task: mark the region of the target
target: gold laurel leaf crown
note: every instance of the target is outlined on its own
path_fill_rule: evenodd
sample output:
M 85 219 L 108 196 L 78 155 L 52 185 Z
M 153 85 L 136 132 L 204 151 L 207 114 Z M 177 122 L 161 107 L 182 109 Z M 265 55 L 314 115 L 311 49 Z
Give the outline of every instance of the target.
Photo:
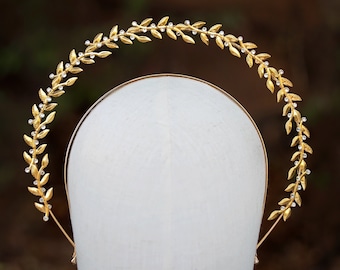
M 111 51 L 102 50 L 102 48 L 119 49 L 118 43 L 130 45 L 137 41 L 143 43 L 152 41 L 151 37 L 162 39 L 164 34 L 174 40 L 182 39 L 185 43 L 196 44 L 194 37 L 198 36 L 201 41 L 208 46 L 212 40 L 222 50 L 226 49 L 234 56 L 240 58 L 243 54 L 250 69 L 257 65 L 257 72 L 260 78 L 265 80 L 266 86 L 271 93 L 276 92 L 277 102 L 284 101 L 282 115 L 288 118 L 285 123 L 285 130 L 288 135 L 295 130 L 295 135 L 292 140 L 290 146 L 296 148 L 290 160 L 294 164 L 288 171 L 287 180 L 291 181 L 284 191 L 289 194 L 278 202 L 279 208 L 271 212 L 267 220 L 275 220 L 272 226 L 257 244 L 257 249 L 272 231 L 282 218 L 285 222 L 290 216 L 293 208 L 302 204 L 300 192 L 306 189 L 307 183 L 307 177 L 311 172 L 307 167 L 306 159 L 308 154 L 312 154 L 313 150 L 305 141 L 310 137 L 310 133 L 305 124 L 307 120 L 297 109 L 297 102 L 302 100 L 300 96 L 291 92 L 290 88 L 294 86 L 291 81 L 283 76 L 283 70 L 271 67 L 268 60 L 271 56 L 266 53 L 257 53 L 255 44 L 251 42 L 245 42 L 241 36 L 237 37 L 231 34 L 226 34 L 221 28 L 222 24 L 216 24 L 207 29 L 205 22 L 199 21 L 191 24 L 189 20 L 185 20 L 184 23 L 175 24 L 166 16 L 154 24 L 152 18 L 148 18 L 139 23 L 134 21 L 126 31 L 117 26 L 113 26 L 107 37 L 102 33 L 97 34 L 92 41 L 85 40 L 85 51 L 76 53 L 74 49 L 70 52 L 68 62 L 64 64 L 63 60 L 57 65 L 55 73 L 50 73 L 51 85 L 44 90 L 42 88 L 38 92 L 41 103 L 32 105 L 32 117 L 27 122 L 34 128 L 30 135 L 24 135 L 24 141 L 31 148 L 23 153 L 23 157 L 28 165 L 25 169 L 25 173 L 29 173 L 34 177 L 33 186 L 28 186 L 28 191 L 39 198 L 34 204 L 37 209 L 44 214 L 42 219 L 47 222 L 51 216 L 70 243 L 75 247 L 73 240 L 65 231 L 53 213 L 50 201 L 53 196 L 53 186 L 46 190 L 45 185 L 49 182 L 50 174 L 45 171 L 49 163 L 48 153 L 44 153 L 48 144 L 41 144 L 41 140 L 45 138 L 49 132 L 48 125 L 54 121 L 56 113 L 55 109 L 58 104 L 53 101 L 65 93 L 65 88 L 72 86 L 78 78 L 72 75 L 82 72 L 81 64 L 94 64 L 96 57 L 105 58 L 110 55 Z M 72 261 L 75 262 L 75 253 Z

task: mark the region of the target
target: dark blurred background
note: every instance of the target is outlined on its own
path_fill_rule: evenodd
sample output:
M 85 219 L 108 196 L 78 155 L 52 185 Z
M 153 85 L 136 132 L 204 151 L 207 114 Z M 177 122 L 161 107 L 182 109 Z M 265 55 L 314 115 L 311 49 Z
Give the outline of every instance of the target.
M 306 160 L 313 173 L 309 178 L 307 191 L 302 193 L 303 207 L 294 209 L 292 216 L 286 223 L 281 223 L 259 250 L 260 263 L 254 269 L 314 269 L 340 269 L 339 161 L 340 157 L 339 133 L 340 97 L 339 85 L 340 57 L 340 2 L 336 0 L 239 1 L 235 0 L 158 1 L 144 0 L 110 1 L 106 0 L 66 1 L 21 0 L 17 1 L 1 1 L 0 56 L 0 113 L 2 152 L 0 168 L 0 270 L 77 269 L 68 262 L 73 250 L 53 222 L 43 223 L 41 214 L 32 206 L 36 198 L 28 193 L 26 187 L 31 184 L 32 178 L 24 173 L 25 164 L 21 154 L 27 148 L 22 139 L 23 134 L 32 132 L 27 122 L 33 104 L 38 102 L 37 89 L 48 87 L 50 82 L 48 76 L 61 60 L 67 61 L 69 52 L 74 48 L 78 51 L 84 50 L 84 40 L 93 38 L 98 32 L 108 33 L 115 23 L 125 30 L 133 20 L 140 21 L 147 17 L 160 18 L 168 14 L 173 22 L 204 20 L 209 26 L 222 22 L 224 31 L 256 43 L 260 51 L 272 54 L 271 65 L 285 70 L 285 76 L 294 82 L 293 92 L 300 94 L 304 99 L 298 109 L 308 118 L 307 125 L 312 133 L 309 142 L 315 153 Z M 142 75 L 165 72 L 181 73 L 198 77 L 213 83 L 226 90 L 242 103 L 254 118 L 264 137 L 269 157 L 269 185 L 262 235 L 272 223 L 265 220 L 269 213 L 277 207 L 276 203 L 287 194 L 283 190 L 287 185 L 286 174 L 290 164 L 289 159 L 294 150 L 289 147 L 291 137 L 285 135 L 284 128 L 285 119 L 281 115 L 282 104 L 276 104 L 276 97 L 266 89 L 264 80 L 260 80 L 255 69 L 250 70 L 245 62 L 230 55 L 228 51 L 223 52 L 212 42 L 209 48 L 199 42 L 194 46 L 164 37 L 163 41 L 155 40 L 150 43 L 123 46 L 107 59 L 98 61 L 95 65 L 87 66 L 74 87 L 68 89 L 66 94 L 58 99 L 57 118 L 51 125 L 51 133 L 46 140 L 50 157 L 51 184 L 55 187 L 55 195 L 53 199 L 54 211 L 69 232 L 71 231 L 63 184 L 63 164 L 67 143 L 77 122 L 89 106 L 105 92 L 123 82 Z

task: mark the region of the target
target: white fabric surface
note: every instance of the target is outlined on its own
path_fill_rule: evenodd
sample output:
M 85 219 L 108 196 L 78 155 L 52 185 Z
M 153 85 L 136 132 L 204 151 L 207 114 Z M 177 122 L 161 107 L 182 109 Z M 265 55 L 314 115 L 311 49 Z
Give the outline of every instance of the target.
M 86 114 L 80 122 L 71 141 L 66 165 L 72 222 L 77 253 L 78 269 L 83 270 L 222 270 L 253 269 L 254 256 L 261 222 L 267 177 L 267 165 L 265 149 L 257 128 L 244 109 L 232 98 L 211 84 L 186 76 L 165 74 L 136 79 L 120 86 L 104 95 Z

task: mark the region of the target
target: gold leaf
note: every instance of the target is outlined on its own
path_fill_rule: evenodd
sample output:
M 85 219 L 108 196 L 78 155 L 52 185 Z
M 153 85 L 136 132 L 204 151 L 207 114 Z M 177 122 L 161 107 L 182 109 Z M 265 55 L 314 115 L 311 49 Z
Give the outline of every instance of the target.
M 292 101 L 302 101 L 302 99 L 299 95 L 291 93 L 288 94 L 288 95 Z
M 270 72 L 270 74 L 271 72 L 274 77 L 278 77 L 279 76 L 278 72 L 275 68 L 271 67 L 269 67 Z
M 34 187 L 28 187 L 28 191 L 32 194 L 36 196 L 41 196 L 41 193 L 40 193 L 38 188 Z
M 310 138 L 310 133 L 308 129 L 306 129 L 308 128 L 303 125 L 301 125 L 301 129 L 304 134 L 309 138 Z
M 250 68 L 253 66 L 253 58 L 251 54 L 249 52 L 246 57 L 246 61 L 247 63 Z
M 216 33 L 218 30 L 219 32 L 219 30 L 222 26 L 222 24 L 215 24 L 217 25 L 213 25 L 208 31 L 208 32 L 212 32 Z
M 176 26 L 174 28 L 175 31 L 177 31 L 181 29 L 183 30 L 189 27 L 188 26 L 188 25 L 180 23 L 178 24 L 176 24 Z
M 303 147 L 305 151 L 311 154 L 313 154 L 313 150 L 312 149 L 307 143 L 303 143 Z
M 55 97 L 59 97 L 65 93 L 65 91 L 63 90 L 56 90 L 58 91 L 54 91 L 50 93 L 50 96 Z
M 31 175 L 36 179 L 40 178 L 39 177 L 39 172 L 36 166 L 37 165 L 31 165 Z
M 145 36 L 137 36 L 136 34 L 136 38 L 139 42 L 144 43 L 150 42 L 151 40 L 149 37 Z
M 276 210 L 272 212 L 268 218 L 268 220 L 272 220 L 276 218 L 280 215 L 280 211 L 278 210 Z
M 292 124 L 291 120 L 288 120 L 285 125 L 285 129 L 287 134 L 291 134 L 290 133 L 292 129 Z
M 220 36 L 217 36 L 215 40 L 216 43 L 223 51 L 224 47 L 224 43 Z
M 293 191 L 296 186 L 296 183 L 293 183 L 289 184 L 285 190 L 286 192 L 290 192 Z
M 24 152 L 23 155 L 23 157 L 27 164 L 28 163 L 30 165 L 32 161 L 32 157 L 26 152 Z
M 72 65 L 76 62 L 77 58 L 77 55 L 75 49 L 74 49 L 70 52 L 69 56 L 69 60 Z
M 63 61 L 61 61 L 57 66 L 56 70 L 56 74 L 58 74 L 58 75 L 62 73 L 64 69 Z
M 47 103 L 49 104 L 44 104 L 44 105 L 43 109 L 48 112 L 49 111 L 51 111 L 59 104 L 55 103 Z
M 33 148 L 35 147 L 35 145 L 33 139 L 25 134 L 23 137 L 25 142 L 26 142 L 27 145 Z
M 52 87 L 54 87 L 59 84 L 61 80 L 61 76 L 55 76 L 53 80 L 52 81 Z
M 46 173 L 42 178 L 40 182 L 40 185 L 43 186 L 46 184 L 47 184 L 47 183 L 49 180 L 50 173 Z
M 97 45 L 90 45 L 85 49 L 85 53 L 87 53 L 95 51 L 97 49 Z
M 278 204 L 282 206 L 287 205 L 288 202 L 289 204 L 290 200 L 289 198 L 285 198 L 281 200 Z
M 299 142 L 300 136 L 296 135 L 298 136 L 296 136 L 293 138 L 290 146 L 292 147 L 296 146 Z
M 71 77 L 73 78 L 69 78 L 65 83 L 67 86 L 70 86 L 74 84 L 78 78 L 79 77 Z
M 96 62 L 92 59 L 88 58 L 81 58 L 80 61 L 85 64 L 92 64 Z
M 124 36 L 119 36 L 119 38 L 121 41 L 122 42 L 125 44 L 131 45 L 132 43 L 133 45 L 133 41 L 130 39 Z
M 284 211 L 283 216 L 283 220 L 285 221 L 290 217 L 291 213 L 291 208 L 288 208 Z
M 47 191 L 44 199 L 46 200 L 44 201 L 49 201 L 53 196 L 53 187 L 49 188 Z
M 237 38 L 233 35 L 229 34 L 224 37 L 232 42 L 238 42 L 238 38 Z
M 288 171 L 288 175 L 287 180 L 289 180 L 293 178 L 295 174 L 296 170 L 296 167 L 294 167 L 290 168 L 290 170 Z
M 93 43 L 97 43 L 101 41 L 103 34 L 104 33 L 99 33 L 94 37 L 93 42 Z
M 305 176 L 304 176 L 300 179 L 300 183 L 304 191 L 306 189 L 307 185 L 307 181 Z
M 258 74 L 260 78 L 262 78 L 264 74 L 265 65 L 263 63 L 259 65 L 258 68 Z
M 243 43 L 244 47 L 249 50 L 252 49 L 258 48 L 257 47 L 257 45 L 253 43 L 249 42 L 245 42 L 247 43 Z
M 302 203 L 301 197 L 298 192 L 296 192 L 294 198 L 296 203 L 301 207 Z
M 36 130 L 38 128 L 41 122 L 41 120 L 40 116 L 36 116 L 33 121 L 33 126 Z
M 42 168 L 46 168 L 48 166 L 49 162 L 48 154 L 45 154 L 42 160 L 41 165 Z
M 72 67 L 68 70 L 73 74 L 76 74 L 81 72 L 84 70 L 82 68 L 78 67 Z
M 116 43 L 112 42 L 107 42 L 105 45 L 109 48 L 114 49 L 119 48 L 119 47 Z
M 126 32 L 128 33 L 132 33 L 133 34 L 141 31 L 140 30 L 139 28 L 134 26 L 135 27 L 129 27 Z
M 166 25 L 167 21 L 168 23 L 169 16 L 167 16 L 163 17 L 158 23 L 157 26 L 162 26 Z
M 305 161 L 303 160 L 302 159 L 299 165 L 299 170 L 301 171 L 305 171 L 307 165 Z
M 113 26 L 111 30 L 109 36 L 111 40 L 116 34 L 117 36 L 118 30 L 118 25 L 114 25 L 116 26 Z
M 285 91 L 284 89 L 280 89 L 277 93 L 277 101 L 278 103 L 283 99 Z
M 285 116 L 288 114 L 291 109 L 291 105 L 290 104 L 286 104 L 285 106 L 284 104 L 283 111 L 282 115 Z
M 273 83 L 270 78 L 268 78 L 266 84 L 267 88 L 269 89 L 271 93 L 273 93 L 275 89 L 275 87 Z
M 42 154 L 44 152 L 47 145 L 48 144 L 43 144 L 41 145 L 37 148 L 35 152 L 36 154 L 37 155 Z
M 232 44 L 229 44 L 229 50 L 231 54 L 235 56 L 240 58 L 241 57 L 240 52 L 234 47 L 230 45 Z
M 205 33 L 201 33 L 200 36 L 201 39 L 203 43 L 205 43 L 208 47 L 209 43 L 209 39 Z
M 40 100 L 41 100 L 44 104 L 48 96 L 47 95 L 43 90 L 43 89 L 40 88 L 39 92 L 38 92 Z
M 167 35 L 172 39 L 177 40 L 177 35 L 169 28 L 167 28 L 166 31 Z
M 140 26 L 144 26 L 145 27 L 149 25 L 152 21 L 154 19 L 150 18 L 148 18 L 144 20 L 140 23 Z
M 293 87 L 293 83 L 288 79 L 283 77 L 281 77 L 282 83 L 287 86 L 292 87 Z
M 294 118 L 296 123 L 299 123 L 301 120 L 301 113 L 299 112 L 300 111 L 294 110 L 293 115 Z
M 195 44 L 195 42 L 193 38 L 187 35 L 184 35 L 183 33 L 182 38 L 186 43 L 193 44 Z
M 290 160 L 293 161 L 297 159 L 297 157 L 298 159 L 301 154 L 299 151 L 296 151 L 292 156 Z
M 271 57 L 272 56 L 267 53 L 261 53 L 256 55 L 257 57 L 258 58 L 262 60 L 262 61 L 267 59 Z
M 195 22 L 192 26 L 195 28 L 200 28 L 206 24 L 206 22 L 202 21 L 197 21 L 199 22 Z
M 42 131 L 37 135 L 38 140 L 39 139 L 43 139 L 45 136 L 46 138 L 46 136 L 49 132 L 51 130 L 47 129 L 46 129 Z
M 40 113 L 40 112 L 36 104 L 35 103 L 32 107 L 32 115 L 35 117 L 39 115 Z
M 112 52 L 108 51 L 102 51 L 98 53 L 97 56 L 101 58 L 105 58 L 112 54 Z
M 56 112 L 54 111 L 55 112 L 51 112 L 46 118 L 46 119 L 44 123 L 47 124 L 51 123 L 54 119 L 55 117 Z
M 43 204 L 42 204 L 35 202 L 34 204 L 37 210 L 38 210 L 43 213 L 46 213 L 46 210 Z
M 155 38 L 162 39 L 162 36 L 160 32 L 154 29 L 153 30 L 152 28 L 151 33 Z

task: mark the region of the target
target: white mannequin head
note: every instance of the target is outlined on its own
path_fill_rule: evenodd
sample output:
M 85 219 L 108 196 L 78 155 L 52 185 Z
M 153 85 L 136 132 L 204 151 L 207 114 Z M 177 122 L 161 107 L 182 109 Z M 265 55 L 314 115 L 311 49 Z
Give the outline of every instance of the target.
M 188 76 L 165 74 L 140 78 L 124 84 L 110 91 L 95 103 L 81 120 L 70 143 L 66 165 L 72 224 L 77 253 L 78 269 L 83 270 L 92 269 L 157 270 L 199 270 L 252 269 L 263 210 L 267 179 L 267 161 L 263 141 L 253 121 L 244 109 L 230 96 L 211 84 Z

